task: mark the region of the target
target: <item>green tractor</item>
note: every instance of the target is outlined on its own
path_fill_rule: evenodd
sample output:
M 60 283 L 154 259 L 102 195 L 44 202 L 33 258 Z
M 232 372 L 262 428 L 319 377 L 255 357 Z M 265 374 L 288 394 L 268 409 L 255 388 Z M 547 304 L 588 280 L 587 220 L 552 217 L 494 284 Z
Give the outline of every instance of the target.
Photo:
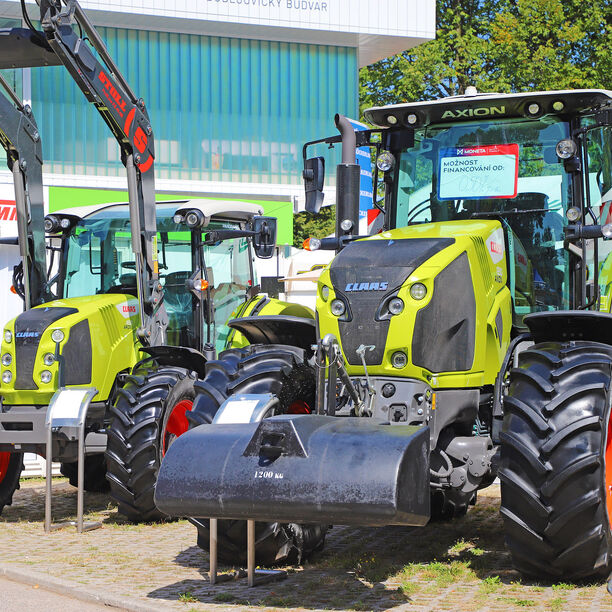
M 25 312 L 3 326 L 1 350 L 0 425 L 0 510 L 11 502 L 22 468 L 24 451 L 45 455 L 45 420 L 48 403 L 67 389 L 82 387 L 96 388 L 88 410 L 85 476 L 85 490 L 110 490 L 122 513 L 134 521 L 163 519 L 152 499 L 160 460 L 176 438 L 186 431 L 197 384 L 216 363 L 217 352 L 231 346 L 237 358 L 249 351 L 244 335 L 226 326 L 229 318 L 284 315 L 299 316 L 313 323 L 313 313 L 305 307 L 285 303 L 258 293 L 253 256 L 272 257 L 275 243 L 276 219 L 261 216 L 261 207 L 246 202 L 193 200 L 155 203 L 153 133 L 143 101 L 134 95 L 77 2 L 67 1 L 65 8 L 58 2 L 46 3 L 41 19 L 43 32 L 21 27 L 3 33 L 2 61 L 7 65 L 36 66 L 64 63 L 86 96 L 96 106 L 119 142 L 128 179 L 129 203 L 67 209 L 43 217 L 40 137 L 30 111 L 13 95 L 0 97 L 0 132 L 15 179 L 20 244 L 23 262 L 14 278 L 15 290 L 25 298 Z M 62 472 L 77 485 L 77 442 L 56 436 L 51 459 L 62 462 Z M 231 370 L 235 362 L 226 357 L 217 368 Z M 45 256 L 45 230 L 49 243 L 47 260 Z M 94 46 L 96 57 L 83 37 Z
M 264 384 L 275 372 L 277 346 L 257 349 L 272 356 L 257 372 L 261 396 L 250 395 L 253 411 L 236 411 L 245 395 L 232 396 L 221 406 L 213 423 L 189 430 L 166 454 L 158 478 L 155 501 L 162 511 L 194 516 L 204 546 L 207 517 L 232 525 L 247 519 L 318 524 L 423 525 L 432 518 L 450 519 L 464 514 L 480 490 L 500 478 L 506 539 L 515 567 L 526 575 L 568 579 L 607 574 L 612 566 L 612 426 L 611 411 L 612 342 L 610 238 L 612 229 L 612 91 L 580 90 L 507 94 L 477 94 L 369 109 L 364 115 L 377 129 L 356 133 L 344 117 L 335 117 L 340 134 L 304 146 L 307 208 L 316 213 L 322 202 L 324 158 L 306 156 L 309 146 L 342 142 L 342 161 L 337 170 L 337 225 L 335 238 L 311 240 L 310 246 L 338 251 L 318 282 L 315 335 L 292 341 L 287 327 L 285 351 L 306 347 L 292 368 L 284 370 L 278 391 Z M 359 168 L 355 162 L 356 147 L 372 147 L 376 158 L 374 193 L 383 228 L 376 236 L 358 236 Z M 301 406 L 303 414 L 286 415 L 288 405 Z

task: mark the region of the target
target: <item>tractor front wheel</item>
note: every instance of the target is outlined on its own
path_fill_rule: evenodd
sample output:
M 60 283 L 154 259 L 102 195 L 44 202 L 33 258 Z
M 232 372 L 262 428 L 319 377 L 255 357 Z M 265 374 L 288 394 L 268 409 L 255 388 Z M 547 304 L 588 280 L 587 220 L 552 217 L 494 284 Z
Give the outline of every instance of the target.
M 195 373 L 181 367 L 157 366 L 148 360 L 135 367 L 122 388 L 117 390 L 117 398 L 111 409 L 112 419 L 109 428 L 106 454 L 107 468 L 107 478 L 110 484 L 111 496 L 118 502 L 118 511 L 134 522 L 148 522 L 168 518 L 155 507 L 154 492 L 158 472 L 163 456 L 174 440 L 189 428 L 185 413 L 191 410 L 195 394 L 194 389 Z
M 0 452 L 0 515 L 5 505 L 11 505 L 14 493 L 19 487 L 20 476 L 23 468 L 23 453 Z
M 508 393 L 504 398 L 504 421 L 501 436 L 501 461 L 499 473 L 501 484 L 501 513 L 504 520 L 506 539 L 515 567 L 524 574 L 558 580 L 573 580 L 609 573 L 612 547 L 612 426 L 610 416 L 610 391 L 612 364 L 612 347 L 594 342 L 577 341 L 564 343 L 540 343 L 519 354 L 519 367 L 511 371 Z

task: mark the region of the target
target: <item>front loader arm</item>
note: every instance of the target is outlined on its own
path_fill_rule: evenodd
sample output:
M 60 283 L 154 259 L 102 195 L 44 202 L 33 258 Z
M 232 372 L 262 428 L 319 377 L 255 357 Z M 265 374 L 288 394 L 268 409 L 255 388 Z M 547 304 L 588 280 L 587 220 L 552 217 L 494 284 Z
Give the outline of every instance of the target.
M 109 54 L 102 40 L 76 0 L 42 0 L 40 6 L 42 27 L 46 43 L 38 42 L 37 49 L 24 36 L 24 57 L 30 57 L 29 66 L 49 65 L 48 58 L 38 49 L 43 47 L 47 56 L 50 49 L 66 68 L 85 96 L 96 108 L 120 145 L 122 162 L 126 168 L 132 233 L 132 245 L 136 261 L 137 285 L 141 319 L 139 334 L 142 341 L 151 345 L 164 343 L 167 322 L 158 270 L 156 236 L 154 165 L 154 143 L 153 132 L 144 101 L 137 98 Z M 97 58 L 86 42 L 87 40 L 97 53 Z M 24 20 L 31 25 L 28 17 L 24 13 Z M 78 33 L 72 28 L 78 26 Z
M 8 168 L 12 171 L 14 184 L 18 232 L 18 241 L 23 269 L 24 304 L 26 309 L 44 303 L 47 291 L 42 170 L 42 157 L 40 135 L 30 107 L 22 103 L 5 79 L 0 74 L 0 85 L 6 94 L 0 93 L 0 143 L 6 152 Z

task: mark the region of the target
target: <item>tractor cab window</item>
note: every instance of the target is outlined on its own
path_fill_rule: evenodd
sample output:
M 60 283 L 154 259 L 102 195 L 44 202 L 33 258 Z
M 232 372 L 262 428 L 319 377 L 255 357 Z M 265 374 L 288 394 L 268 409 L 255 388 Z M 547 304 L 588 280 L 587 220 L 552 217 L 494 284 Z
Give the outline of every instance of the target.
M 440 221 L 467 221 L 471 219 L 497 219 L 502 224 L 509 249 L 511 290 L 519 319 L 528 312 L 567 308 L 569 303 L 569 275 L 567 254 L 563 247 L 565 212 L 572 203 L 571 177 L 565 170 L 555 151 L 556 144 L 570 133 L 568 124 L 555 118 L 545 117 L 538 120 L 505 119 L 437 125 L 415 130 L 415 145 L 401 153 L 397 170 L 392 219 L 392 227 Z
M 247 292 L 252 284 L 249 242 L 245 237 L 231 240 L 226 240 L 204 248 L 204 258 L 208 269 L 214 276 L 211 281 L 213 300 L 213 307 L 212 336 L 217 351 L 223 350 L 230 328 L 226 325 L 232 313 L 247 299 Z M 212 222 L 208 229 L 236 228 L 236 225 L 217 223 L 214 228 Z

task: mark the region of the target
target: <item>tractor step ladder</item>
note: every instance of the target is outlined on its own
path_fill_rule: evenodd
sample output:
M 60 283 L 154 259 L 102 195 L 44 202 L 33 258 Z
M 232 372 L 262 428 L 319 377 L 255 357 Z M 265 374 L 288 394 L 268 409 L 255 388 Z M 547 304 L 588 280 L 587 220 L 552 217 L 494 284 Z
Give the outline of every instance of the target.
M 46 435 L 46 458 L 52 457 L 52 448 L 53 436 L 61 433 L 67 436 L 69 440 L 76 440 L 78 444 L 77 466 L 78 472 L 77 505 L 77 520 L 52 524 L 52 463 L 49 459 L 46 463 L 45 521 L 44 528 L 46 533 L 70 526 L 75 526 L 78 534 L 102 527 L 101 522 L 90 522 L 84 523 L 83 518 L 84 477 L 85 457 L 85 422 L 88 409 L 92 399 L 97 393 L 97 389 L 92 387 L 82 388 L 69 388 L 61 387 L 52 397 L 47 410 L 45 423 Z

